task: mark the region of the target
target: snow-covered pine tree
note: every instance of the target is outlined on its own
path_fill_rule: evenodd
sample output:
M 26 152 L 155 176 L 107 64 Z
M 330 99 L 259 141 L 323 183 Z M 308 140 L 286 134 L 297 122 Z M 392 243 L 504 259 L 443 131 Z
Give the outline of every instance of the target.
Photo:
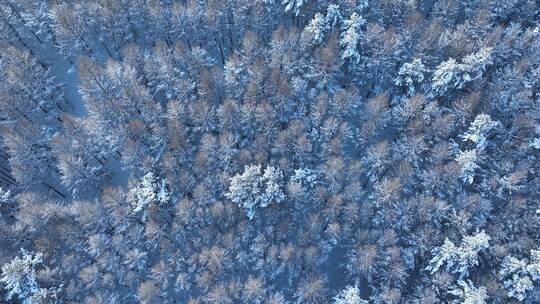
M 457 297 L 452 303 L 459 304 L 486 304 L 488 298 L 487 291 L 485 287 L 475 287 L 470 280 L 463 281 L 462 279 L 457 282 L 457 286 L 449 290 L 449 294 L 451 294 Z
M 416 58 L 411 62 L 404 63 L 401 67 L 398 72 L 398 76 L 395 80 L 395 85 L 401 87 L 405 87 L 408 96 L 413 96 L 416 92 L 416 86 L 420 84 L 424 81 L 424 74 L 429 71 L 420 58 Z
M 225 195 L 226 197 L 244 209 L 249 219 L 253 219 L 257 208 L 263 208 L 275 203 L 280 203 L 284 201 L 285 197 L 283 190 L 283 174 L 279 168 L 268 166 L 263 171 L 261 165 L 251 165 L 245 167 L 243 174 L 238 174 L 232 177 L 229 190 Z
M 433 74 L 432 83 L 432 89 L 436 95 L 440 96 L 450 89 L 461 89 L 468 83 L 474 80 L 481 78 L 487 67 L 488 66 L 493 64 L 492 53 L 492 48 L 481 48 L 478 52 L 469 54 L 463 58 L 461 63 L 458 63 L 454 58 L 450 58 L 437 66 Z
M 35 253 L 29 252 L 23 249 L 21 252 L 21 257 L 16 257 L 1 267 L 2 273 L 0 278 L 0 282 L 4 284 L 7 291 L 6 300 L 12 300 L 16 294 L 17 298 L 26 304 L 33 304 L 29 301 L 29 297 L 40 290 L 36 275 L 36 267 L 43 262 L 43 257 L 42 253 Z
M 432 250 L 433 256 L 425 270 L 429 270 L 432 274 L 436 272 L 446 263 L 446 270 L 459 274 L 460 279 L 467 277 L 469 273 L 469 269 L 474 266 L 478 265 L 478 254 L 483 251 L 489 248 L 489 241 L 492 239 L 483 231 L 482 231 L 473 235 L 464 236 L 461 244 L 458 248 L 453 242 L 446 238 L 443 245 Z
M 499 122 L 492 120 L 490 115 L 486 114 L 480 114 L 476 116 L 476 117 L 465 134 L 461 135 L 461 138 L 465 141 L 470 141 L 475 144 L 477 149 L 481 150 L 485 148 L 486 142 L 486 138 L 489 132 L 494 128 L 499 125 Z
M 366 300 L 363 300 L 360 296 L 360 291 L 358 287 L 359 286 L 349 286 L 351 285 L 347 286 L 336 295 L 333 299 L 333 304 L 366 304 L 370 303 Z
M 353 66 L 357 65 L 360 61 L 360 55 L 358 47 L 361 40 L 361 28 L 366 22 L 364 18 L 355 12 L 353 12 L 348 20 L 345 20 L 341 28 L 341 34 L 339 43 L 343 50 L 342 51 L 341 58 L 343 65 L 346 62 Z
M 133 208 L 134 206 L 133 212 L 139 212 L 144 210 L 152 203 L 156 203 L 160 205 L 164 205 L 170 201 L 170 192 L 166 183 L 164 179 L 159 179 L 151 172 L 147 172 L 142 178 L 139 183 L 134 186 L 130 191 L 134 197 L 132 202 Z
M 300 15 L 302 6 L 304 6 L 305 3 L 306 5 L 307 0 L 283 0 L 281 5 L 285 5 L 285 12 L 292 12 L 295 16 L 299 16 Z
M 291 176 L 290 181 L 297 183 L 299 183 L 304 187 L 308 189 L 313 189 L 314 187 L 317 183 L 319 179 L 319 172 L 315 170 L 307 168 L 299 168 L 295 170 L 293 175 Z
M 535 287 L 535 282 L 540 282 L 540 250 L 531 250 L 529 259 L 520 259 L 510 256 L 505 257 L 499 271 L 499 277 L 503 284 L 503 286 L 507 291 L 508 296 L 516 299 L 520 301 L 524 301 L 530 291 L 532 291 Z
M 316 45 L 320 44 L 323 40 L 326 28 L 326 23 L 324 18 L 321 13 L 317 13 L 304 29 L 302 33 L 302 37 L 308 45 Z
M 478 158 L 478 149 L 470 149 L 472 150 L 460 151 L 456 157 L 456 161 L 460 167 L 460 178 L 465 182 L 471 184 L 474 179 L 474 174 L 476 169 L 481 167 L 477 164 Z
M 342 20 L 343 18 L 340 11 L 340 6 L 336 4 L 329 4 L 327 8 L 325 19 L 325 25 L 327 29 L 331 31 L 332 30 L 338 27 L 338 25 Z

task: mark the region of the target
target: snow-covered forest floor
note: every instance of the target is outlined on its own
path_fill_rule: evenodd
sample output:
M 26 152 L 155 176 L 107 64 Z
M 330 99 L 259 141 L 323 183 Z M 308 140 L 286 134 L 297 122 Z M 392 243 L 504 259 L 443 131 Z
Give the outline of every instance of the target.
M 350 304 L 381 303 L 540 303 L 540 164 L 540 2 L 536 0 L 335 0 L 118 0 L 112 1 L 0 0 L 0 298 L 2 303 L 248 303 L 252 304 L 319 303 Z

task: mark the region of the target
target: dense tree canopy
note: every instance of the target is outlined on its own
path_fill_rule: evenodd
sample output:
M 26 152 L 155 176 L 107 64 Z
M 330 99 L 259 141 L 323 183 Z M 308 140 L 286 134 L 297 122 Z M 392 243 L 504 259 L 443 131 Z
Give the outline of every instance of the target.
M 321 303 L 357 304 L 410 303 L 539 303 L 540 299 L 540 4 L 539 0 L 209 0 L 0 0 L 0 298 L 2 303 L 248 303 L 252 304 Z

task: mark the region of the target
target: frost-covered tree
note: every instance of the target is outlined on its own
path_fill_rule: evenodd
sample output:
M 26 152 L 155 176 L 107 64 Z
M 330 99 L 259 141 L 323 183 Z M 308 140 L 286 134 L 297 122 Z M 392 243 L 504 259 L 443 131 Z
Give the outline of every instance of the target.
M 479 154 L 484 150 L 488 133 L 494 128 L 499 125 L 499 122 L 492 120 L 489 114 L 479 114 L 471 124 L 467 132 L 460 137 L 465 141 L 469 141 L 475 144 L 477 146 L 471 150 L 460 151 L 456 157 L 456 161 L 460 167 L 460 178 L 465 182 L 470 184 L 473 182 L 476 169 L 480 168 L 477 162 Z
M 62 291 L 63 285 L 57 287 L 47 288 L 39 288 L 35 293 L 31 294 L 27 300 L 24 304 L 59 304 L 63 303 L 60 293 Z
M 306 4 L 307 0 L 283 0 L 281 5 L 285 5 L 285 12 L 292 12 L 295 16 L 299 16 L 303 5 Z
M 0 57 L 0 78 L 2 81 L 0 84 L 0 92 L 4 99 L 9 99 L 10 104 L 2 105 L 0 113 L 4 116 L 1 124 L 14 125 L 17 121 L 24 120 L 29 120 L 36 124 L 46 126 L 51 126 L 57 123 L 56 118 L 61 109 L 63 109 L 65 102 L 61 84 L 56 79 L 51 68 L 41 62 L 39 57 L 35 56 L 32 52 L 25 50 L 21 50 L 12 46 L 5 46 Z M 16 110 L 17 112 L 11 113 Z
M 356 6 L 357 9 L 361 11 L 369 7 L 369 0 L 360 0 L 356 1 L 357 5 Z
M 355 12 L 353 12 L 348 20 L 345 20 L 341 28 L 341 34 L 339 43 L 342 49 L 341 59 L 344 64 L 347 60 L 353 66 L 360 62 L 360 55 L 358 47 L 361 38 L 360 36 L 361 28 L 366 22 L 364 18 Z
M 482 230 L 482 231 L 473 235 L 469 235 L 464 237 L 461 245 L 459 249 L 459 261 L 457 271 L 467 276 L 469 268 L 478 265 L 478 254 L 483 251 L 489 248 L 489 242 L 492 238 Z
M 327 8 L 327 10 L 325 18 L 325 25 L 327 29 L 332 30 L 338 26 L 339 22 L 341 22 L 343 18 L 340 11 L 340 6 L 336 4 L 330 4 Z
M 533 250 L 535 249 L 531 250 L 530 255 L 529 262 L 527 266 L 527 270 L 531 276 L 534 281 L 536 281 L 540 280 L 540 250 Z
M 91 37 L 89 34 L 92 30 L 85 21 L 92 20 L 83 14 L 87 11 L 82 9 L 81 5 L 75 4 L 76 9 L 66 3 L 58 3 L 52 6 L 50 13 L 54 20 L 53 29 L 55 37 L 55 45 L 60 53 L 71 59 L 80 55 L 90 55 L 95 52 L 92 46 Z
M 342 290 L 340 291 L 338 295 L 337 295 L 332 299 L 334 300 L 333 304 L 366 304 L 370 303 L 366 300 L 363 300 L 360 296 L 360 291 L 358 287 L 359 286 L 347 286 Z
M 140 181 L 130 192 L 134 195 L 134 199 L 132 203 L 134 207 L 133 211 L 138 212 L 146 209 L 149 204 L 154 203 L 161 205 L 168 203 L 170 200 L 170 193 L 167 185 L 165 179 L 159 179 L 151 172 L 146 173 Z
M 456 259 L 459 253 L 458 247 L 451 241 L 447 237 L 442 245 L 433 249 L 432 252 L 434 255 L 430 261 L 429 266 L 425 269 L 433 273 L 437 272 L 443 265 L 449 261 Z
M 280 169 L 270 166 L 266 167 L 263 172 L 261 165 L 251 165 L 244 168 L 244 173 L 235 175 L 231 179 L 231 183 L 228 192 L 224 195 L 245 210 L 249 219 L 253 219 L 257 208 L 261 207 L 263 208 L 275 203 L 280 203 L 284 201 L 285 197 L 283 190 L 283 174 Z
M 489 8 L 490 8 L 493 15 L 502 19 L 506 18 L 515 11 L 516 6 L 518 6 L 520 2 L 519 0 L 494 0 L 489 2 Z
M 28 252 L 25 250 L 21 250 L 22 256 L 13 258 L 11 261 L 2 266 L 2 274 L 0 278 L 0 282 L 4 284 L 7 291 L 7 300 L 11 300 L 16 294 L 19 300 L 26 304 L 32 304 L 29 299 L 29 297 L 40 290 L 36 276 L 36 267 L 43 262 L 41 253 L 36 253 Z
M 462 304 L 486 304 L 488 297 L 486 288 L 482 287 L 475 287 L 470 280 L 465 281 L 459 280 L 454 288 L 449 291 L 449 293 L 459 298 L 455 300 L 451 303 Z
M 0 187 L 0 206 L 6 205 L 11 205 L 13 200 L 11 192 L 11 190 L 4 190 L 4 189 Z
M 302 280 L 299 285 L 294 295 L 297 299 L 297 303 L 306 303 L 319 304 L 326 303 L 326 292 L 327 290 L 325 284 L 326 283 L 324 279 L 319 277 L 310 277 Z
M 318 183 L 319 179 L 319 173 L 318 171 L 306 168 L 298 168 L 300 169 L 296 169 L 290 179 L 292 182 L 299 183 L 304 187 L 310 189 L 314 188 L 314 186 Z
M 424 74 L 429 71 L 423 63 L 421 59 L 418 58 L 409 63 L 404 63 L 401 67 L 398 72 L 398 76 L 395 80 L 396 86 L 405 87 L 409 96 L 415 95 L 416 90 L 415 86 L 422 83 L 424 80 Z
M 455 59 L 451 58 L 437 66 L 433 74 L 432 83 L 432 87 L 434 91 L 440 95 L 444 94 L 449 88 L 458 87 L 460 82 L 460 66 Z
M 107 158 L 110 156 L 108 150 L 103 141 L 98 141 L 92 134 L 93 122 L 76 117 L 64 116 L 63 119 L 64 132 L 55 134 L 51 139 L 52 150 L 54 151 L 58 159 L 57 168 L 61 175 L 60 179 L 63 185 L 71 192 L 72 196 L 76 198 L 87 197 L 94 191 L 101 189 L 110 178 L 112 173 L 107 165 Z M 78 141 L 72 139 L 80 137 Z
M 474 174 L 476 169 L 480 168 L 477 163 L 478 159 L 478 149 L 470 149 L 472 150 L 460 151 L 456 157 L 456 161 L 460 167 L 460 178 L 465 182 L 471 184 L 474 179 Z
M 503 285 L 508 291 L 508 296 L 513 297 L 521 301 L 525 299 L 527 292 L 533 289 L 533 283 L 531 279 L 528 274 L 527 268 L 527 264 L 525 260 L 521 260 L 511 256 L 505 258 L 499 271 L 499 275 L 503 281 Z
M 263 187 L 261 170 L 261 165 L 251 165 L 243 169 L 245 170 L 242 174 L 238 174 L 231 178 L 231 183 L 228 192 L 224 195 L 232 201 L 245 209 L 249 218 L 252 219 L 254 215 L 254 208 L 260 203 L 260 197 L 263 193 Z
M 483 231 L 482 231 L 474 235 L 465 236 L 462 241 L 461 245 L 458 247 L 453 242 L 446 238 L 442 246 L 432 249 L 433 257 L 430 261 L 426 269 L 432 273 L 432 274 L 436 272 L 446 263 L 446 270 L 459 274 L 460 278 L 468 277 L 469 269 L 474 266 L 478 265 L 478 254 L 483 251 L 489 248 L 489 241 L 492 239 Z
M 540 150 L 540 125 L 538 125 L 535 127 L 535 131 L 536 137 L 532 139 L 530 143 L 530 147 L 534 148 L 535 149 Z
M 305 40 L 311 45 L 315 45 L 320 44 L 323 40 L 326 28 L 326 23 L 324 18 L 322 14 L 318 13 L 311 19 L 308 25 L 304 29 L 302 35 Z
M 482 150 L 485 146 L 486 142 L 486 138 L 489 132 L 494 128 L 499 125 L 499 122 L 492 120 L 490 115 L 486 114 L 479 114 L 471 124 L 467 132 L 461 136 L 464 141 L 469 141 L 473 142 L 476 146 L 476 148 Z
M 486 67 L 493 64 L 492 57 L 492 48 L 483 48 L 479 51 L 468 55 L 463 58 L 462 63 L 458 63 L 455 59 L 451 58 L 443 62 L 437 66 L 433 74 L 432 83 L 432 90 L 438 95 L 443 95 L 448 89 L 461 89 L 466 84 L 481 77 L 485 71 Z
M 267 166 L 264 171 L 262 178 L 264 185 L 264 192 L 261 198 L 259 206 L 264 208 L 273 203 L 282 203 L 285 199 L 285 195 L 282 189 L 283 187 L 283 175 L 282 171 L 278 168 L 270 166 Z
M 12 214 L 16 209 L 16 203 L 14 195 L 11 193 L 11 189 L 5 190 L 1 187 L 0 188 L 0 218 L 7 214 L 8 215 Z
M 0 281 L 0 302 L 162 303 L 214 304 L 367 303 L 360 295 L 375 304 L 477 302 L 538 302 L 538 264 L 524 254 L 537 241 L 539 136 L 540 48 L 537 0 L 370 1 L 366 0 L 1 0 L 0 11 L 0 183 L 11 195 L 0 194 L 0 266 L 13 258 L 12 249 L 23 247 L 46 253 L 48 267 L 36 266 L 37 289 L 22 301 L 16 293 L 7 301 L 8 288 Z M 493 271 L 509 253 L 518 259 L 519 268 L 506 261 L 499 280 Z M 485 228 L 494 238 L 488 241 L 472 233 Z M 61 281 L 68 287 L 60 291 L 44 288 Z M 335 272 L 346 272 L 347 278 L 335 278 Z
M 534 289 L 534 282 L 540 281 L 540 250 L 531 250 L 531 255 L 529 260 L 523 259 L 518 259 L 512 256 L 508 256 L 504 259 L 499 272 L 499 277 L 502 282 L 504 287 L 508 292 L 508 296 L 515 298 L 520 301 L 524 301 L 529 292 Z
M 538 138 L 533 139 L 533 140 L 530 145 L 532 147 L 538 150 L 540 150 L 540 137 Z
M 64 108 L 64 98 L 61 86 L 54 76 L 52 69 L 45 65 L 29 51 L 24 51 L 12 46 L 4 46 L 0 55 L 0 126 L 1 130 L 0 134 L 3 139 L 2 144 L 4 151 L 8 153 L 12 176 L 17 180 L 19 188 L 42 188 L 44 184 L 55 184 L 55 179 L 59 176 L 55 170 L 55 157 L 51 151 L 50 143 L 51 135 L 58 131 L 60 111 Z
M 461 82 L 459 88 L 463 87 L 464 84 L 482 77 L 483 74 L 488 66 L 493 64 L 493 60 L 492 55 L 493 48 L 489 47 L 481 48 L 478 52 L 467 55 L 463 58 L 461 66 Z
M 18 2 L 22 9 L 20 15 L 24 21 L 26 26 L 31 30 L 33 34 L 38 40 L 41 43 L 51 38 L 52 34 L 51 30 L 52 30 L 53 21 L 52 17 L 50 13 L 50 9 L 48 1 L 38 0 L 39 1 L 27 0 L 18 1 Z

